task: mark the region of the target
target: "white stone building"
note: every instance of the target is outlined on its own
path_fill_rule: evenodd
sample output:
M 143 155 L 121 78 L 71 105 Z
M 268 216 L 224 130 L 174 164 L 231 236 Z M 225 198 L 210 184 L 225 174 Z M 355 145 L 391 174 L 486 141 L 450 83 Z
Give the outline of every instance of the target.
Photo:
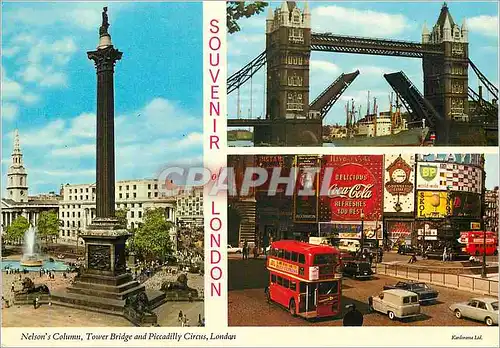
M 186 227 L 197 228 L 203 228 L 204 224 L 203 213 L 203 186 L 197 186 L 190 189 L 180 191 L 176 197 L 176 201 L 177 213 L 178 222 Z
M 153 208 L 161 208 L 165 209 L 165 218 L 176 225 L 176 205 L 175 198 L 168 198 L 162 197 L 159 193 L 158 181 L 155 179 L 141 179 L 139 180 L 131 180 L 117 181 L 115 184 L 115 206 L 117 210 L 122 209 L 127 210 L 127 220 L 128 224 L 127 228 L 133 229 L 138 227 L 143 221 L 144 212 L 148 209 Z M 60 235 L 60 242 L 65 243 L 76 243 L 79 233 L 82 233 L 96 215 L 95 190 L 96 192 L 95 184 L 67 184 L 62 187 L 63 198 L 59 203 L 59 218 L 61 222 Z M 170 236 L 176 246 L 176 227 L 173 227 Z M 80 238 L 80 243 L 84 242 Z

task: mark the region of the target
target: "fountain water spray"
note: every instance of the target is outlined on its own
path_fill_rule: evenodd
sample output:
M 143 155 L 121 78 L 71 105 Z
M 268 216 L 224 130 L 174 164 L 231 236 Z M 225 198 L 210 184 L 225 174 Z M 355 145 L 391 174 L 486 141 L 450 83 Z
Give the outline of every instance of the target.
M 31 225 L 24 235 L 23 256 L 20 263 L 21 266 L 30 267 L 35 267 L 42 266 L 44 260 L 40 257 L 39 253 L 39 246 L 37 243 L 36 228 L 32 226 Z

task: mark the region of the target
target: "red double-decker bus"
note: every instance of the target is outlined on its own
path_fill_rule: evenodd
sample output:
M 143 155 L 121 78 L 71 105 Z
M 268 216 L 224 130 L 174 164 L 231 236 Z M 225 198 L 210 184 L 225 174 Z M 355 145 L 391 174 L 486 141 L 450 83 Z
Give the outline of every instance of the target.
M 469 231 L 467 232 L 461 232 L 460 243 L 465 244 L 464 251 L 471 255 L 482 255 L 484 248 L 484 231 Z M 493 232 L 486 232 L 486 255 L 498 255 L 498 239 L 497 235 Z
M 267 268 L 270 274 L 270 282 L 266 292 L 268 301 L 273 301 L 287 308 L 293 316 L 297 315 L 309 319 L 335 316 L 341 313 L 341 274 L 339 270 L 339 250 L 329 245 L 316 245 L 290 240 L 281 240 L 272 243 L 267 261 Z

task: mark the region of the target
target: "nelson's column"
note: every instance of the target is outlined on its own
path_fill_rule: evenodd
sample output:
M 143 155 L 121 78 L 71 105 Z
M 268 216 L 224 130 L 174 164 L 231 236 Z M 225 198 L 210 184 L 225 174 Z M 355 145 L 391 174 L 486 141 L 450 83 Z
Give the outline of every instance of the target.
M 161 304 L 165 295 L 159 291 L 149 292 L 146 296 L 145 287 L 133 279 L 131 274 L 126 271 L 126 263 L 125 244 L 129 234 L 115 216 L 115 164 L 114 141 L 114 86 L 113 79 L 115 63 L 122 58 L 122 53 L 113 46 L 108 31 L 109 25 L 106 6 L 102 13 L 102 24 L 99 30 L 99 44 L 96 50 L 87 52 L 88 58 L 94 61 L 97 72 L 97 128 L 96 171 L 96 217 L 79 236 L 85 240 L 85 267 L 75 279 L 74 283 L 63 293 L 53 293 L 52 298 L 55 304 L 83 307 L 97 311 L 116 314 L 122 314 L 137 325 L 156 323 L 156 315 L 152 313 L 150 303 Z

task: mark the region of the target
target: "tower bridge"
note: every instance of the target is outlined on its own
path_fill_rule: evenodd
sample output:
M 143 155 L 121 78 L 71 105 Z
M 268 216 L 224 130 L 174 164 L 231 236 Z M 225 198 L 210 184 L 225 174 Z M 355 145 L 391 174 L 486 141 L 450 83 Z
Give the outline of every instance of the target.
M 370 38 L 311 32 L 311 14 L 307 4 L 302 11 L 293 1 L 287 1 L 274 11 L 270 8 L 266 21 L 266 49 L 244 67 L 228 78 L 228 94 L 237 90 L 266 64 L 267 68 L 266 112 L 265 119 L 228 119 L 228 126 L 254 126 L 254 144 L 264 143 L 272 145 L 297 146 L 302 145 L 307 146 L 322 145 L 322 121 L 330 109 L 359 73 L 342 74 L 316 98 L 313 104 L 309 102 L 309 76 L 311 51 L 392 56 L 422 59 L 423 77 L 423 92 L 419 91 L 402 71 L 384 76 L 403 102 L 409 113 L 412 121 L 426 121 L 436 135 L 436 145 L 498 145 L 498 132 L 497 105 L 484 100 L 481 93 L 477 93 L 469 87 L 468 78 L 469 65 L 488 90 L 498 99 L 498 90 L 469 59 L 468 30 L 464 19 L 460 27 L 454 21 L 445 2 L 442 7 L 437 21 L 430 32 L 424 23 L 420 42 Z M 475 104 L 474 110 L 469 110 L 469 96 Z

